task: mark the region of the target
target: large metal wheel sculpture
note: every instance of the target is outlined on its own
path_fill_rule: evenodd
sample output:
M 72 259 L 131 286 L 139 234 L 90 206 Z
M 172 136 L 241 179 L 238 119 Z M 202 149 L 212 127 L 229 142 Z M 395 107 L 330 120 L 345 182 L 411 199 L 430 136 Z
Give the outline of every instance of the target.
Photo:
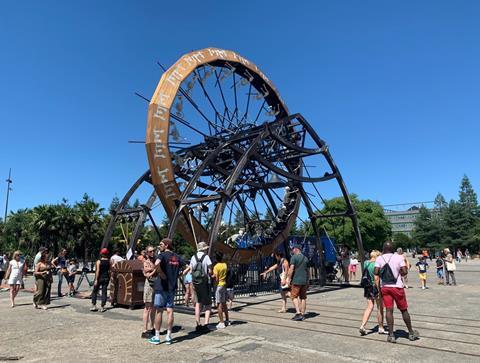
M 192 246 L 201 241 L 206 241 L 210 248 L 209 253 L 219 250 L 232 260 L 244 263 L 272 253 L 276 247 L 286 240 L 302 206 L 311 222 L 318 241 L 318 251 L 322 251 L 316 219 L 332 217 L 320 214 L 315 206 L 315 192 L 319 190 L 316 184 L 335 181 L 346 201 L 347 209 L 342 215 L 352 218 L 359 252 L 363 257 L 363 248 L 355 211 L 340 173 L 331 156 L 327 145 L 300 114 L 290 115 L 286 106 L 273 84 L 253 63 L 232 51 L 213 48 L 207 48 L 184 55 L 163 74 L 149 104 L 146 143 L 152 183 L 170 220 L 169 235 L 179 232 Z M 229 235 L 232 218 L 243 218 L 243 237 L 253 241 L 248 248 L 238 248 Z M 209 221 L 200 220 L 208 211 Z

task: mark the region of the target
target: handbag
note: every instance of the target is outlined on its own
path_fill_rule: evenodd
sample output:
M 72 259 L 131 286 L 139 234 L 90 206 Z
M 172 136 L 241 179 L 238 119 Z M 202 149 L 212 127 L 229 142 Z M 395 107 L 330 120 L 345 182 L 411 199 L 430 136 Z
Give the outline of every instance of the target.
M 448 272 L 452 272 L 456 270 L 456 266 L 455 263 L 451 262 L 448 262 L 447 260 L 446 264 L 446 268 Z

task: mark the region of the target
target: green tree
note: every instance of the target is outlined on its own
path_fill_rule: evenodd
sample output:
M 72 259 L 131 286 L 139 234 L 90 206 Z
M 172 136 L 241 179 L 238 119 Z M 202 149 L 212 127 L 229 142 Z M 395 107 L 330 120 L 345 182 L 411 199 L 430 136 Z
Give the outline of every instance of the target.
M 393 241 L 396 248 L 399 248 L 406 249 L 414 247 L 414 241 L 407 235 L 403 233 L 395 233 L 392 238 Z
M 50 252 L 55 256 L 58 254 L 60 247 L 60 243 L 62 224 L 61 216 L 59 215 L 58 210 L 55 205 L 42 204 L 33 208 L 33 217 L 30 225 L 32 241 L 37 246 L 41 246 L 43 245 L 48 247 Z
M 443 195 L 440 193 L 438 193 L 434 201 L 434 209 L 440 212 L 444 211 L 448 206 L 448 204 L 445 199 Z
M 468 177 L 464 175 L 461 181 L 459 193 L 459 201 L 458 201 L 461 206 L 467 210 L 471 211 L 473 214 L 477 214 L 478 204 L 477 195 L 474 190 L 472 186 Z
M 380 249 L 385 240 L 391 237 L 391 225 L 385 216 L 382 206 L 377 202 L 359 199 L 357 195 L 351 194 L 351 199 L 354 207 L 357 213 L 364 247 L 366 251 L 374 249 Z M 317 225 L 321 234 L 326 231 L 330 237 L 334 237 L 337 244 L 345 245 L 352 249 L 357 249 L 356 242 L 351 219 L 347 217 L 332 217 L 330 218 L 323 218 L 317 219 Z M 325 201 L 325 207 L 320 211 L 316 212 L 320 214 L 332 214 L 345 212 L 347 209 L 343 196 Z M 313 235 L 313 231 L 310 225 L 308 232 L 309 235 Z
M 422 205 L 419 210 L 419 213 L 414 223 L 413 237 L 414 245 L 417 247 L 438 247 L 441 243 L 441 237 L 439 228 L 440 224 L 432 216 L 431 211 Z
M 31 209 L 21 209 L 16 212 L 11 213 L 3 227 L 2 241 L 2 245 L 4 252 L 12 252 L 17 249 L 21 249 L 26 255 L 31 256 L 40 247 L 32 241 L 31 231 L 28 227 L 32 224 L 33 214 Z
M 115 210 L 116 210 L 120 203 L 120 201 L 118 197 L 116 195 L 112 200 L 112 201 L 109 207 L 109 210 L 108 210 L 110 214 L 114 214 Z
M 244 228 L 246 224 L 245 217 L 245 216 L 242 210 L 240 209 L 236 209 L 234 214 L 234 218 L 233 225 L 236 229 L 240 228 Z
M 98 251 L 104 234 L 103 211 L 99 204 L 92 199 L 85 193 L 81 201 L 74 204 L 77 229 L 77 243 L 80 251 L 83 251 L 83 259 L 85 262 L 90 260 L 94 254 L 93 251 Z

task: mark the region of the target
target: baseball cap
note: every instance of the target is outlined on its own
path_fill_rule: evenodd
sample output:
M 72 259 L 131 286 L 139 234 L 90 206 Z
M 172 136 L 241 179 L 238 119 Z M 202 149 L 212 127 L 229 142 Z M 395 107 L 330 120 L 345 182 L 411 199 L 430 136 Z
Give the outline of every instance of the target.
M 103 248 L 100 250 L 100 254 L 103 255 L 108 255 L 109 253 L 108 249 L 107 248 Z

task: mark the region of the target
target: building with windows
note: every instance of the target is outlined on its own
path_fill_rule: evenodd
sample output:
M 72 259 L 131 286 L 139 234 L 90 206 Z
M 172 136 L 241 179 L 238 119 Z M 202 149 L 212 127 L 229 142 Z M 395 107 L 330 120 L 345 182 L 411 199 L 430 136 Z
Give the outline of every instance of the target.
M 384 212 L 386 217 L 390 222 L 392 226 L 392 234 L 401 233 L 405 234 L 410 237 L 412 237 L 414 227 L 414 223 L 419 214 L 419 210 L 422 205 L 427 207 L 432 206 L 433 202 L 421 202 L 417 203 L 410 203 L 404 204 L 388 205 L 384 206 Z

